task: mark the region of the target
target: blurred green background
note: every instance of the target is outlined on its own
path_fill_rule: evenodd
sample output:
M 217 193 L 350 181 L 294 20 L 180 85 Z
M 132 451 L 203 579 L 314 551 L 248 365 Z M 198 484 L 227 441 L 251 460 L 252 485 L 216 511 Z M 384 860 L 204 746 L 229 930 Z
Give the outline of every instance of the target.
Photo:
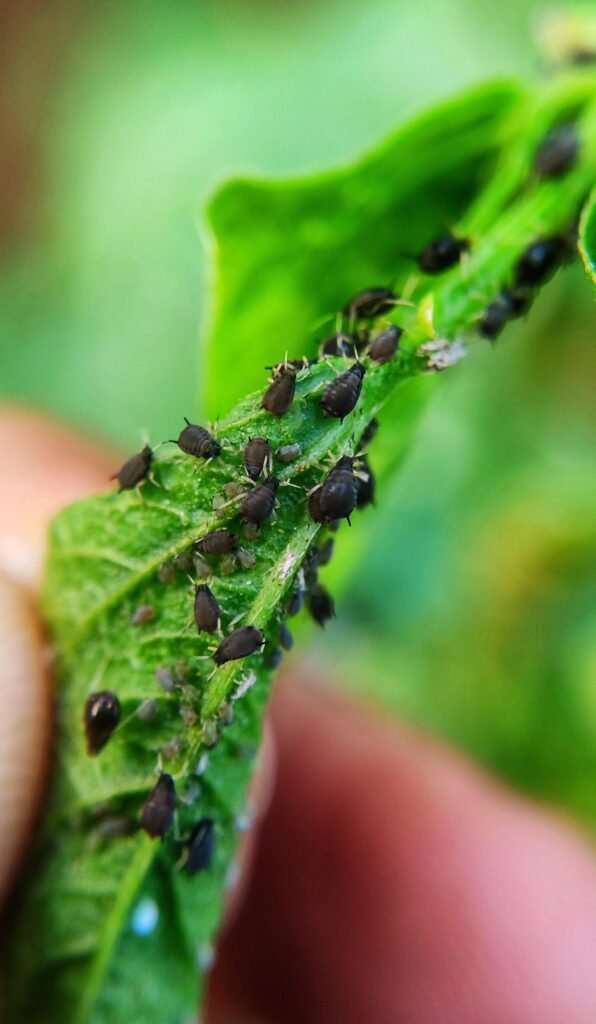
M 540 7 L 525 0 L 442 0 L 426 6 L 410 0 L 325 1 L 131 0 L 80 5 L 71 0 L 10 0 L 0 10 L 0 115 L 4 126 L 0 164 L 0 385 L 3 395 L 41 406 L 102 437 L 135 449 L 144 428 L 153 441 L 171 436 L 183 413 L 201 415 L 201 344 L 208 316 L 204 300 L 207 258 L 200 241 L 200 207 L 215 185 L 232 174 L 294 175 L 348 161 L 410 114 L 470 83 L 492 76 L 540 74 L 530 26 Z M 484 348 L 440 381 L 401 475 L 381 489 L 378 511 L 368 511 L 351 534 L 342 530 L 337 545 L 344 563 L 339 617 L 321 640 L 310 632 L 309 658 L 353 688 L 455 740 L 500 773 L 537 795 L 563 803 L 589 821 L 596 820 L 596 520 L 596 410 L 590 388 L 596 378 L 595 312 L 588 284 L 577 268 L 561 273 L 537 303 L 527 323 L 508 330 L 496 353 Z

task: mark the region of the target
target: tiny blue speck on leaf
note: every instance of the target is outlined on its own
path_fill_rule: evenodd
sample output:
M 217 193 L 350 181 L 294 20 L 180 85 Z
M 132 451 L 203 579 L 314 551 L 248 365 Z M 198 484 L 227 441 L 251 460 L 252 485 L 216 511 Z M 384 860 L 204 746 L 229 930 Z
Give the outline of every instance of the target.
M 148 898 L 144 898 L 138 904 L 133 912 L 131 920 L 131 928 L 134 933 L 141 937 L 145 937 L 151 934 L 157 925 L 159 917 L 159 911 L 155 900 Z

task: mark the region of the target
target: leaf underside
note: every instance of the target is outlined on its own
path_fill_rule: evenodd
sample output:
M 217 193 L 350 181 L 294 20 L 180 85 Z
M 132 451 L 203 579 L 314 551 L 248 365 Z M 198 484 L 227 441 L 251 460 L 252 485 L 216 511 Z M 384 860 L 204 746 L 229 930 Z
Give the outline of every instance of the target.
M 258 626 L 275 648 L 290 589 L 319 528 L 306 513 L 306 492 L 321 481 L 339 455 L 356 453 L 366 424 L 385 404 L 385 424 L 374 450 L 386 472 L 398 462 L 430 387 L 419 345 L 435 336 L 452 338 L 471 330 L 485 303 L 504 286 L 520 253 L 538 233 L 562 231 L 573 218 L 596 177 L 596 141 L 593 81 L 574 79 L 539 100 L 512 85 L 500 84 L 473 91 L 412 123 L 370 157 L 345 170 L 312 181 L 269 185 L 241 182 L 222 189 L 209 208 L 216 237 L 217 311 L 209 360 L 211 410 L 219 415 L 255 387 L 216 428 L 223 454 L 207 464 L 179 454 L 160 456 L 142 492 L 108 493 L 65 509 L 52 525 L 44 602 L 58 661 L 57 766 L 44 829 L 34 851 L 10 964 L 10 1021 L 34 1024 L 120 1024 L 134 1019 L 149 1024 L 186 1024 L 195 1013 L 240 835 L 250 822 L 247 793 L 272 675 L 258 654 L 215 670 L 210 656 L 218 640 L 197 635 L 192 622 L 192 585 L 185 571 L 176 567 L 164 583 L 162 568 L 185 556 L 194 540 L 222 525 L 241 532 L 237 506 L 212 511 L 226 484 L 243 476 L 241 450 L 250 436 L 266 435 L 273 449 L 299 441 L 303 453 L 294 464 L 273 466 L 282 483 L 276 517 L 243 544 L 257 559 L 252 569 L 211 559 L 210 585 L 223 609 L 222 632 L 247 624 Z M 342 306 L 348 295 L 374 284 L 406 285 L 414 270 L 411 256 L 430 238 L 454 226 L 476 241 L 468 261 L 432 282 L 417 277 L 410 282 L 415 306 L 389 315 L 406 329 L 398 358 L 383 366 L 368 366 L 357 410 L 342 422 L 321 416 L 321 388 L 345 367 L 339 359 L 300 372 L 295 402 L 287 415 L 277 420 L 260 409 L 266 366 L 288 356 L 316 355 L 315 321 Z M 525 184 L 533 147 L 552 121 L 567 110 L 584 110 L 586 143 L 578 166 L 564 183 Z M 177 820 L 163 842 L 151 840 L 136 827 L 141 806 L 162 767 L 177 780 Z M 90 692 L 114 689 L 122 704 L 122 722 L 98 757 L 86 755 L 81 712 Z M 212 867 L 192 877 L 183 869 L 184 841 L 202 816 L 215 820 L 216 850 Z M 155 670 L 169 667 L 177 685 L 167 694 L 157 683 Z M 131 622 L 140 604 L 151 605 L 155 617 L 141 626 Z M 145 722 L 135 713 L 147 698 L 156 702 L 154 719 Z M 593 218 L 584 219 L 584 249 L 592 253 Z M 129 835 L 108 835 L 113 819 L 130 824 Z M 333 318 L 317 337 L 333 332 Z

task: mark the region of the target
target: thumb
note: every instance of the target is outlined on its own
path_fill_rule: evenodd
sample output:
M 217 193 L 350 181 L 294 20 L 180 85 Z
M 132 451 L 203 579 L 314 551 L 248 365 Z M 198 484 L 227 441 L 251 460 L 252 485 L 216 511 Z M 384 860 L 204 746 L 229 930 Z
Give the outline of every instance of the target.
M 0 699 L 2 703 L 0 718 L 0 873 L 0 897 L 4 896 L 14 873 L 35 813 L 38 797 L 48 763 L 49 694 L 44 669 L 43 642 L 33 609 L 24 592 L 0 573 Z

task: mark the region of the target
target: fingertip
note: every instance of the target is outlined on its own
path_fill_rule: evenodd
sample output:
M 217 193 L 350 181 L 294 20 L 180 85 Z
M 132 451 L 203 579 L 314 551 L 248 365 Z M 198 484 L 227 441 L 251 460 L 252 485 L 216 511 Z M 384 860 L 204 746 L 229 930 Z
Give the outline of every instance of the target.
M 2 713 L 0 717 L 0 802 L 0 896 L 4 895 L 18 867 L 18 862 L 33 821 L 48 766 L 48 739 L 50 716 L 50 696 L 44 667 L 43 642 L 33 609 L 26 594 L 13 583 L 0 574 L 0 694 L 2 701 Z
M 46 416 L 9 403 L 0 408 L 0 449 L 2 453 L 2 501 L 0 505 L 0 566 L 6 575 L 27 586 L 35 586 L 38 582 L 43 559 L 48 521 L 65 505 L 81 497 L 108 486 L 108 479 L 118 461 L 118 457 L 105 452 L 101 447 L 81 434 Z

